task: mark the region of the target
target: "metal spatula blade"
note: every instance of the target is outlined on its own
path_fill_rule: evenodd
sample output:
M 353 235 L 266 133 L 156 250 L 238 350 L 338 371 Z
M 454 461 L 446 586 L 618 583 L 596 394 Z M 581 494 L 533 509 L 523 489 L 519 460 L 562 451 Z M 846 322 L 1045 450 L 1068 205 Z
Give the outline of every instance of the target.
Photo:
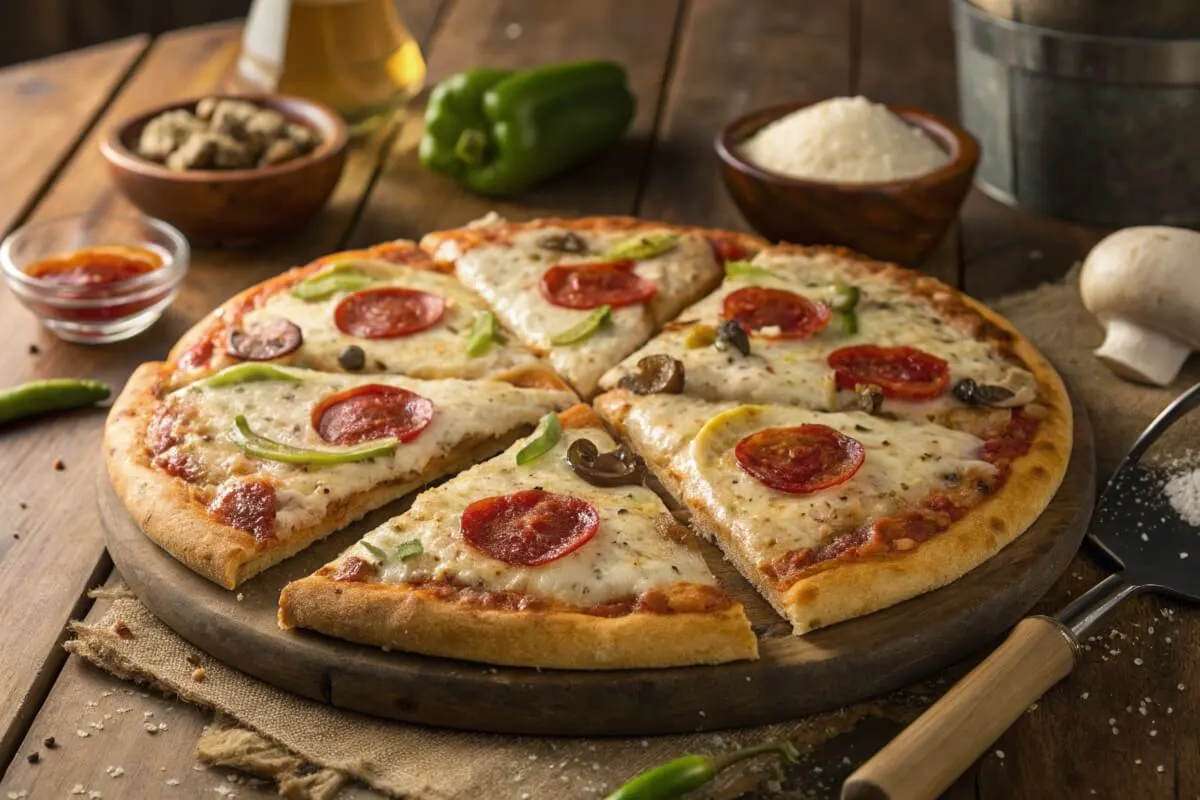
M 843 787 L 842 800 L 931 800 L 943 791 L 1016 720 L 1030 704 L 1071 671 L 1079 654 L 1079 642 L 1123 600 L 1145 589 L 1200 603 L 1200 567 L 1191 558 L 1200 558 L 1200 530 L 1186 522 L 1170 504 L 1163 488 L 1164 470 L 1141 464 L 1142 457 L 1169 427 L 1200 404 L 1200 383 L 1181 395 L 1150 424 L 1123 459 L 1101 495 L 1088 536 L 1120 568 L 1054 617 L 1029 617 L 1019 623 L 1005 642 L 943 697 L 881 751 L 849 777 Z

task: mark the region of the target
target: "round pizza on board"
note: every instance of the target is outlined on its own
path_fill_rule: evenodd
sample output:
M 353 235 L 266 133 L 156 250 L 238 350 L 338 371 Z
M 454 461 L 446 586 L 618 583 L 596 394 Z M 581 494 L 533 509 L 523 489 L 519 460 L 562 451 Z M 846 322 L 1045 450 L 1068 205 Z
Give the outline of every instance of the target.
M 643 485 L 642 469 L 632 454 L 618 447 L 592 409 L 580 404 L 546 420 L 533 435 L 513 444 L 507 451 L 418 496 L 407 512 L 381 525 L 313 575 L 285 586 L 280 596 L 280 625 L 308 628 L 355 641 L 421 653 L 509 665 L 580 669 L 661 667 L 757 658 L 757 641 L 741 606 L 718 585 L 686 530 L 679 526 L 657 495 Z
M 741 607 L 712 577 L 689 533 L 666 512 L 662 489 L 689 511 L 692 531 L 717 543 L 729 561 L 802 633 L 886 607 L 956 579 L 1018 537 L 1042 512 L 1063 478 L 1071 451 L 1071 406 L 1058 375 L 1023 337 L 985 307 L 931 278 L 834 248 L 774 246 L 742 234 L 613 217 L 512 223 L 489 221 L 425 237 L 327 256 L 246 290 L 215 310 L 182 338 L 165 362 L 140 366 L 116 402 L 106 425 L 105 450 L 112 485 L 146 535 L 199 574 L 229 589 L 377 508 L 448 474 L 453 479 L 416 497 L 409 511 L 368 533 L 332 563 L 284 588 L 279 622 L 377 646 L 498 664 L 587 669 L 673 666 L 756 658 L 757 644 Z M 586 396 L 602 388 L 591 411 L 570 387 Z
M 426 234 L 421 243 L 439 261 L 451 265 L 457 277 L 490 303 L 500 320 L 529 347 L 541 355 L 584 397 L 592 396 L 603 373 L 641 345 L 685 307 L 707 294 L 720 282 L 725 261 L 746 258 L 767 244 L 759 238 L 735 232 L 663 224 L 624 217 L 594 217 L 571 220 L 553 219 L 519 223 L 485 221 L 459 229 Z

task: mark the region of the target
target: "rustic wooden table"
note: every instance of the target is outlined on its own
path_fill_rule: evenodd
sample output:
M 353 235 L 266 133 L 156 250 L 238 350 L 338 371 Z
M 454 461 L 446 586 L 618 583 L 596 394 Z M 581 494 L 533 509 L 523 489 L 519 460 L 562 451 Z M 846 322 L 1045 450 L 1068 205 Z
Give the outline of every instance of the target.
M 419 118 L 356 148 L 329 208 L 303 232 L 266 248 L 241 252 L 197 251 L 184 291 L 160 323 L 132 341 L 98 348 L 57 341 L 5 291 L 0 290 L 0 385 L 53 376 L 87 376 L 120 386 L 138 362 L 159 357 L 193 321 L 236 290 L 328 251 L 460 224 L 493 208 L 518 219 L 547 214 L 628 213 L 677 222 L 744 228 L 720 184 L 710 141 L 718 125 L 755 107 L 794 98 L 860 93 L 953 116 L 956 104 L 952 38 L 945 0 L 597 0 L 568 4 L 553 0 L 404 0 L 405 18 L 429 55 L 431 82 L 474 64 L 520 66 L 601 55 L 625 63 L 640 103 L 632 134 L 619 149 L 515 204 L 493 204 L 467 195 L 418 167 L 414 154 Z M 87 788 L 108 797 L 201 797 L 225 784 L 227 771 L 194 771 L 193 744 L 208 715 L 153 697 L 124 694 L 128 686 L 63 654 L 66 621 L 88 613 L 87 589 L 105 581 L 111 571 L 93 506 L 103 411 L 94 409 L 0 430 L 0 607 L 5 608 L 0 678 L 0 762 L 7 765 L 0 796 L 63 797 Z M 1200 614 L 1146 597 L 1119 611 L 1111 638 L 1093 645 L 1077 672 L 1043 698 L 948 794 L 956 798 L 1102 797 L 1189 798 L 1200 796 L 1200 728 L 1192 684 L 1200 688 Z M 81 212 L 112 214 L 128 210 L 106 178 L 96 144 L 103 130 L 127 115 L 170 98 L 199 95 L 226 86 L 236 57 L 239 26 L 233 23 L 175 32 L 155 40 L 133 38 L 0 72 L 0 232 L 29 220 Z M 1017 212 L 974 192 L 955 230 L 926 269 L 984 299 L 1060 277 L 1102 233 Z M 803 796 L 831 796 L 838 781 L 899 728 L 883 716 L 829 739 L 791 780 Z M 1079 556 L 1043 604 L 1051 609 L 1100 573 L 1090 554 Z M 240 784 L 232 787 L 241 798 L 272 796 L 272 790 Z M 143 730 L 142 714 L 169 726 L 152 737 Z

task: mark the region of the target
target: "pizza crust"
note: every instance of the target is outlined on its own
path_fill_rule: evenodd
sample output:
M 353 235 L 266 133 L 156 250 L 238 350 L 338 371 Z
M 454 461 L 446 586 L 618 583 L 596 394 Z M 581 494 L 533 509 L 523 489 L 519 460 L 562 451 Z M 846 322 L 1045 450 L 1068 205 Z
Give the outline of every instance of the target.
M 1045 413 L 1028 453 L 1012 462 L 1009 478 L 997 493 L 968 512 L 964 517 L 913 550 L 836 562 L 797 581 L 782 592 L 767 584 L 758 566 L 743 559 L 735 547 L 722 546 L 726 556 L 800 634 L 882 609 L 952 582 L 999 552 L 1033 524 L 1049 504 L 1065 476 L 1072 449 L 1073 419 L 1071 405 L 1063 382 L 1051 365 L 1008 321 L 980 303 L 938 283 L 939 291 L 945 289 L 982 316 L 986 322 L 1008 335 L 1012 353 L 1023 361 L 1034 375 L 1039 388 L 1038 404 Z M 595 402 L 596 409 L 629 440 L 625 419 L 638 397 L 620 389 L 601 395 Z M 689 504 L 694 530 L 717 543 L 726 542 L 729 534 L 705 509 Z M 680 495 L 680 480 L 660 464 L 649 464 L 656 477 L 673 495 Z
M 432 655 L 505 665 L 587 670 L 665 667 L 714 663 L 757 658 L 757 641 L 739 604 L 718 612 L 661 614 L 633 613 L 617 617 L 602 617 L 567 611 L 506 611 L 472 608 L 439 599 L 410 586 L 369 583 L 337 582 L 316 574 L 286 585 L 280 597 L 279 623 L 282 628 L 305 627 L 355 642 Z
M 407 480 L 388 481 L 349 498 L 332 509 L 318 525 L 258 545 L 251 534 L 215 521 L 187 483 L 152 467 L 143 439 L 153 411 L 171 373 L 167 364 L 152 362 L 139 365 L 112 407 L 105 427 L 104 450 L 110 479 L 118 496 L 143 532 L 174 557 L 204 577 L 229 590 L 385 504 L 416 490 L 435 478 L 461 470 L 502 451 L 531 429 L 525 426 L 495 438 L 468 440 L 428 464 L 419 477 Z M 557 380 L 541 371 L 531 370 L 528 379 Z

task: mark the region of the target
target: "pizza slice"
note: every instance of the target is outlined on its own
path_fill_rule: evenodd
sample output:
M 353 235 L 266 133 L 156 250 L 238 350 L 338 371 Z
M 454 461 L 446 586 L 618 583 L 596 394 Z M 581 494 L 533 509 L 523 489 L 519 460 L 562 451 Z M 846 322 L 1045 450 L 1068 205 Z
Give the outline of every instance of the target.
M 677 362 L 683 393 L 707 400 L 787 404 L 827 411 L 858 409 L 915 419 L 938 420 L 956 427 L 988 427 L 992 409 L 1020 408 L 1036 400 L 1056 378 L 1040 356 L 1003 320 L 982 305 L 931 278 L 909 270 L 869 260 L 840 248 L 781 245 L 760 251 L 752 260 L 726 263 L 726 278 L 718 290 L 684 311 L 655 338 L 602 377 L 602 389 L 653 384 L 654 373 Z
M 269 362 L 330 372 L 399 374 L 422 378 L 491 378 L 534 362 L 537 357 L 509 337 L 485 303 L 412 243 L 398 240 L 363 250 L 330 255 L 259 284 L 230 299 L 195 326 L 174 348 L 168 360 L 176 367 L 173 378 L 179 385 L 235 363 Z
M 370 511 L 433 480 L 497 452 L 534 425 L 547 411 L 569 406 L 576 397 L 547 367 L 536 365 L 507 381 L 428 381 L 390 376 L 352 376 L 255 363 L 238 364 L 172 391 L 168 365 L 150 362 L 138 368 L 113 406 L 105 430 L 105 451 L 110 477 L 119 497 L 146 534 L 191 569 L 229 589 Z
M 1006 546 L 1041 514 L 1063 479 L 1071 447 L 1070 406 L 1043 407 L 1039 417 L 1012 411 L 1005 422 L 977 435 L 928 422 L 873 416 L 862 411 L 824 412 L 781 406 L 706 402 L 676 395 L 641 396 L 620 389 L 597 398 L 596 407 L 639 450 L 662 483 L 691 511 L 693 528 L 713 540 L 799 634 L 890 606 L 953 581 Z
M 287 585 L 280 596 L 279 620 L 283 628 L 302 627 L 358 642 L 426 654 L 508 665 L 576 669 L 662 667 L 757 658 L 757 642 L 741 606 L 717 584 L 686 530 L 676 523 L 658 496 L 641 484 L 641 461 L 615 443 L 590 407 L 578 405 L 557 416 L 550 414 L 537 431 L 502 454 L 417 497 L 409 510 L 373 531 L 315 574 Z
M 501 320 L 527 345 L 542 355 L 585 397 L 593 393 L 601 375 L 653 335 L 660 327 L 719 283 L 724 261 L 747 257 L 766 243 L 756 238 L 736 233 L 666 225 L 623 217 L 597 217 L 574 220 L 542 220 L 525 223 L 495 222 L 428 234 L 421 242 L 439 261 L 452 263 L 459 278 L 487 300 Z

